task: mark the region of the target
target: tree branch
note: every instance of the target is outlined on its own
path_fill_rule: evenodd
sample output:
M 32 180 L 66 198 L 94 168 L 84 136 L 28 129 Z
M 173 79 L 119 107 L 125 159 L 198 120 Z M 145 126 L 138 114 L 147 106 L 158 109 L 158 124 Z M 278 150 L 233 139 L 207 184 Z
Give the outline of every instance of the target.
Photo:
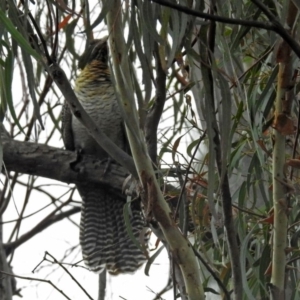
M 166 100 L 166 72 L 163 68 L 161 63 L 161 59 L 159 55 L 158 45 L 159 44 L 155 43 L 154 55 L 156 63 L 156 94 L 155 101 L 150 111 L 147 116 L 145 126 L 145 136 L 149 155 L 152 161 L 156 164 L 157 150 L 157 130 L 160 119 L 163 112 L 164 105 Z
M 44 282 L 49 284 L 60 293 L 67 299 L 71 300 L 71 298 L 70 298 L 61 290 L 49 280 L 42 279 L 38 278 L 28 277 L 16 275 L 8 272 L 3 272 L 5 271 L 0 270 L 0 274 L 12 277 L 23 279 L 27 280 L 34 281 Z
M 170 209 L 163 196 L 152 165 L 152 162 L 147 152 L 147 146 L 139 127 L 137 117 L 137 111 L 133 95 L 134 95 L 127 56 L 127 52 L 123 35 L 124 27 L 120 13 L 122 5 L 120 0 L 114 0 L 112 7 L 107 16 L 108 31 L 111 33 L 109 38 L 112 58 L 117 89 L 120 94 L 121 101 L 125 112 L 133 121 L 131 128 L 126 128 L 131 150 L 142 187 L 142 191 L 141 198 L 145 205 L 146 217 L 147 220 L 156 219 L 170 248 L 173 257 L 178 264 L 183 276 L 187 293 L 190 300 L 199 299 L 205 299 L 198 262 L 186 239 L 179 230 L 172 218 Z M 137 130 L 133 133 L 132 128 Z
M 106 165 L 98 159 L 87 155 L 79 155 L 75 152 L 68 151 L 41 144 L 26 142 L 22 142 L 2 137 L 3 155 L 3 159 L 5 166 L 8 171 L 12 171 L 30 175 L 34 175 L 52 179 L 67 183 L 76 183 L 84 181 L 103 184 L 113 191 L 118 193 L 122 193 L 122 186 L 125 179 L 129 173 L 122 167 L 115 164 L 111 164 L 109 170 L 105 170 Z
M 67 211 L 61 213 L 57 215 L 53 215 L 52 213 L 38 224 L 32 229 L 26 233 L 24 234 L 15 241 L 5 244 L 4 243 L 4 248 L 7 256 L 18 247 L 29 240 L 30 239 L 34 236 L 47 228 L 53 224 L 64 219 L 65 218 L 70 216 L 76 213 L 80 212 L 80 207 L 75 207 Z
M 194 10 L 184 6 L 173 3 L 163 0 L 151 0 L 151 1 L 159 4 L 165 6 L 172 8 L 184 13 L 209 20 L 212 20 L 218 22 L 227 24 L 247 26 L 251 27 L 264 29 L 276 32 L 279 35 L 283 38 L 293 50 L 300 59 L 300 46 L 279 21 L 270 14 L 267 15 L 270 21 L 270 23 L 237 19 L 235 19 L 214 15 L 209 14 Z M 251 0 L 254 4 L 258 5 L 259 1 Z M 262 8 L 260 5 L 259 7 L 261 10 Z
M 0 281 L 0 300 L 12 300 L 13 292 L 13 286 L 11 278 L 6 277 L 2 277 Z M 6 272 L 11 272 L 11 270 L 8 264 L 4 246 L 2 242 L 2 226 L 0 223 L 0 270 L 2 270 Z M 1 216 L 0 219 L 1 221 Z

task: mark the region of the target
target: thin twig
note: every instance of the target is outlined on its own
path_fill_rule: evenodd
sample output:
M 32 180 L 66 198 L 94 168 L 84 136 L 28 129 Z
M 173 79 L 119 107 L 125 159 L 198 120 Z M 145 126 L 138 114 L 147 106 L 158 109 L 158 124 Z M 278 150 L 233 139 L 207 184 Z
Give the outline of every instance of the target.
M 162 65 L 161 60 L 159 53 L 158 45 L 159 44 L 155 43 L 154 53 L 154 57 L 156 62 L 156 77 L 155 81 L 156 85 L 156 92 L 155 101 L 150 111 L 147 116 L 145 124 L 145 136 L 147 144 L 148 150 L 149 155 L 153 163 L 156 164 L 157 156 L 157 130 L 161 116 L 163 112 L 164 106 L 166 99 L 166 79 L 167 75 Z
M 182 214 L 179 213 L 179 220 L 180 220 L 179 224 L 183 233 L 183 234 L 186 238 L 188 229 L 188 225 L 189 217 L 188 219 L 189 211 L 189 207 L 187 203 L 187 195 L 185 185 L 186 187 L 187 178 L 187 173 L 184 181 L 180 172 L 180 165 L 179 163 L 177 167 L 178 171 L 178 177 L 179 183 L 181 187 L 181 191 L 182 191 L 182 187 L 184 187 L 183 192 L 184 190 L 183 194 L 181 194 L 180 202 L 184 201 L 183 209 L 183 219 L 182 216 L 181 218 Z M 178 208 L 179 210 L 178 201 L 176 209 Z M 183 220 L 183 222 L 180 221 Z
M 251 215 L 261 218 L 266 218 L 266 216 L 264 215 L 255 213 L 250 210 L 251 209 L 243 208 L 239 207 L 238 205 L 232 204 L 232 207 L 236 208 L 238 210 L 248 214 Z
M 202 257 L 198 251 L 193 247 L 191 246 L 194 252 L 194 253 L 212 276 L 218 284 L 219 286 L 223 291 L 227 300 L 230 300 L 230 294 L 221 280 L 216 274 L 215 272 L 209 265 Z
M 67 217 L 76 213 L 80 212 L 80 207 L 76 207 L 61 213 L 57 215 L 53 215 L 53 212 L 32 229 L 28 232 L 23 235 L 17 240 L 10 243 L 4 244 L 5 249 L 7 254 L 9 254 L 18 247 L 27 241 L 34 236 L 50 226 L 55 223 Z
M 231 89 L 236 86 L 237 81 L 239 81 L 249 72 L 255 67 L 267 56 L 271 53 L 272 50 L 273 52 L 274 46 L 275 45 L 271 46 L 269 50 L 256 60 L 255 63 L 254 63 L 244 72 L 240 75 L 237 79 L 230 87 L 230 89 Z
M 51 64 L 52 62 L 51 58 L 48 51 L 46 42 L 41 31 L 39 26 L 36 22 L 34 18 L 30 12 L 28 12 L 28 15 L 34 27 L 41 42 L 43 46 L 43 48 L 48 64 Z M 23 6 L 24 4 L 24 0 L 22 0 Z
M 63 264 L 56 260 L 56 258 L 50 254 L 50 253 L 46 251 L 45 253 L 44 260 L 51 262 L 52 261 L 47 260 L 46 257 L 48 254 L 54 261 L 54 263 L 58 264 L 72 279 L 80 288 L 87 296 L 89 299 L 93 300 L 93 299 L 87 292 L 83 287 L 75 278 L 63 265 Z
M 273 22 L 278 22 L 278 18 L 273 14 L 272 13 L 268 8 L 268 7 L 263 4 L 262 1 L 252 0 L 251 1 L 268 17 L 268 19 Z
M 181 5 L 175 4 L 175 3 L 163 0 L 152 0 L 152 2 L 158 3 L 158 4 L 172 8 L 187 14 L 206 19 L 211 20 L 222 23 L 236 25 L 240 25 L 269 30 L 273 31 L 280 35 L 288 44 L 291 47 L 298 57 L 300 57 L 300 45 L 296 41 L 280 23 L 275 19 L 274 21 L 272 18 L 271 23 L 243 20 L 239 19 L 235 19 L 214 15 L 209 14 L 194 10 Z M 256 4 L 261 1 L 254 0 L 250 0 Z
M 199 140 L 191 158 L 189 164 L 187 168 L 184 182 L 181 188 L 180 194 L 178 200 L 178 201 L 174 215 L 174 219 L 178 218 L 177 217 L 180 204 L 185 188 L 186 182 L 187 184 L 188 176 L 188 175 L 190 171 L 191 166 L 196 154 L 201 143 L 204 139 L 206 135 L 206 131 L 204 131 L 204 132 L 201 136 Z
M 72 299 L 68 297 L 65 293 L 53 284 L 50 280 L 46 280 L 38 278 L 29 277 L 21 276 L 5 272 L 0 270 L 0 272 L 1 274 L 9 276 L 26 280 L 30 280 L 35 281 L 44 282 L 49 284 L 60 293 L 67 299 L 72 300 Z
M 293 146 L 292 158 L 295 158 L 298 145 L 299 136 L 300 132 L 300 102 L 298 99 L 298 114 L 297 125 L 297 129 L 295 134 L 295 138 Z M 293 172 L 294 170 L 295 169 L 291 168 L 290 176 L 290 180 L 292 180 L 293 176 Z
M 172 288 L 172 286 L 173 286 L 171 277 L 169 277 L 168 281 L 165 287 L 159 292 L 155 293 L 156 297 L 151 300 L 160 300 L 162 299 L 161 296 Z M 149 287 L 148 289 L 154 293 L 154 291 L 152 291 Z
M 59 21 L 58 6 L 56 6 L 56 10 L 55 23 L 55 37 L 53 45 L 52 53 L 51 54 L 51 58 L 54 60 L 52 61 L 56 61 L 57 52 L 58 48 L 58 41 L 59 25 Z

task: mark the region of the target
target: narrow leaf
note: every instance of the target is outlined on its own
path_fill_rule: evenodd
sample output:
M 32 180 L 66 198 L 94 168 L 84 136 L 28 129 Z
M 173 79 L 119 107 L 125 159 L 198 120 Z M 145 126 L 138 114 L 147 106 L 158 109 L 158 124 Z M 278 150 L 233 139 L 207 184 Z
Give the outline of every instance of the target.
M 11 51 L 8 51 L 8 53 L 7 57 L 5 61 L 5 68 L 4 81 L 5 79 L 4 85 L 4 89 L 5 99 L 7 103 L 12 117 L 14 121 L 20 130 L 20 131 L 24 133 L 24 132 L 20 124 L 15 112 L 13 102 L 12 92 L 12 88 L 13 72 L 14 60 L 13 55 Z
M 144 271 L 145 275 L 149 276 L 149 274 L 150 268 L 152 264 L 159 255 L 164 248 L 164 246 L 161 246 L 149 259 L 146 264 L 145 267 Z
M 0 9 L 0 20 L 3 25 L 4 23 L 4 25 L 8 31 L 21 47 L 27 52 L 31 55 L 37 60 L 40 60 L 40 55 L 33 49 L 29 43 L 21 34 L 15 27 L 14 25 L 9 18 L 7 18 L 4 12 Z
M 127 202 L 124 206 L 123 210 L 123 214 L 125 222 L 127 232 L 130 238 L 133 242 L 140 250 L 144 252 L 145 250 L 139 242 L 134 235 L 133 231 L 132 230 L 132 226 L 130 220 L 130 206 L 131 202 Z

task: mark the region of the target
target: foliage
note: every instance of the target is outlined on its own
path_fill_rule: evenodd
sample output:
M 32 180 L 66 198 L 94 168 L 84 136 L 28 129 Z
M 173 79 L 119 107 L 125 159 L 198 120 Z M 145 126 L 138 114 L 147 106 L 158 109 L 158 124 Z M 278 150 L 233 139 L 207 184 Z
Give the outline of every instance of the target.
M 164 6 L 165 1 L 127 1 L 120 9 L 124 31 L 120 33 L 126 41 L 130 73 L 125 83 L 129 95 L 132 86 L 138 110 L 139 125 L 144 133 L 150 156 L 163 174 L 165 198 L 170 205 L 177 225 L 192 244 L 195 255 L 199 261 L 203 285 L 207 295 L 228 299 L 231 291 L 237 297 L 242 290 L 242 299 L 268 299 L 274 280 L 272 270 L 273 236 L 274 232 L 273 187 L 277 183 L 284 191 L 284 214 L 288 217 L 287 238 L 282 237 L 285 244 L 285 291 L 287 299 L 299 299 L 299 220 L 298 201 L 299 171 L 298 134 L 299 104 L 294 97 L 291 111 L 280 121 L 274 103 L 278 94 L 278 75 L 282 49 L 288 45 L 278 47 L 282 33 L 276 23 L 285 24 L 290 14 L 291 2 L 287 1 L 265 1 L 268 7 L 257 5 L 257 1 L 236 1 L 212 2 L 206 8 L 203 1 L 196 1 L 193 7 L 190 1 L 179 1 L 181 5 L 195 12 L 210 12 L 204 19 L 182 12 L 182 7 L 177 5 L 177 9 Z M 96 38 L 108 34 L 105 18 L 113 2 L 108 0 L 96 4 L 86 1 L 84 7 L 74 1 L 69 7 L 61 1 L 39 1 L 18 7 L 11 1 L 0 10 L 0 27 L 1 49 L 0 71 L 1 119 L 12 137 L 19 140 L 37 142 L 51 146 L 62 147 L 60 140 L 60 114 L 63 98 L 49 74 L 43 46 L 38 35 L 37 28 L 42 32 L 51 60 L 55 58 L 65 71 L 71 84 L 78 72 L 77 61 L 85 46 L 86 36 Z M 74 188 L 64 185 L 58 190 L 53 190 L 58 184 L 49 181 L 50 187 L 37 177 L 16 173 L 10 170 L 3 175 L 0 209 L 4 221 L 8 219 L 5 215 L 6 209 L 15 205 L 18 209 L 17 219 L 4 240 L 4 247 L 19 240 L 28 229 L 24 222 L 30 202 L 40 194 L 49 199 L 48 204 L 40 204 L 36 213 L 52 207 L 52 212 L 40 217 L 41 223 L 57 214 L 63 214 L 71 223 L 68 213 L 73 214 L 78 202 L 73 200 Z M 274 141 L 274 130 L 283 137 L 285 152 L 281 154 L 286 160 L 280 170 L 284 173 L 282 182 L 274 180 L 272 171 L 276 162 L 273 157 Z M 292 86 L 284 87 L 283 93 L 288 93 L 289 88 L 297 94 L 299 87 L 296 55 L 292 54 Z M 21 188 L 25 200 L 13 200 L 14 191 Z M 146 273 L 162 248 L 158 247 L 146 267 Z M 9 259 L 13 267 L 13 251 L 20 251 L 16 247 L 6 251 L 11 255 Z M 3 232 L 8 231 L 6 222 L 2 222 Z M 158 129 L 148 123 L 154 124 L 159 119 Z M 163 109 L 162 116 L 157 108 L 161 105 Z M 33 227 L 34 235 L 40 231 Z M 169 183 L 177 188 L 169 189 Z M 293 32 L 296 41 L 298 32 Z

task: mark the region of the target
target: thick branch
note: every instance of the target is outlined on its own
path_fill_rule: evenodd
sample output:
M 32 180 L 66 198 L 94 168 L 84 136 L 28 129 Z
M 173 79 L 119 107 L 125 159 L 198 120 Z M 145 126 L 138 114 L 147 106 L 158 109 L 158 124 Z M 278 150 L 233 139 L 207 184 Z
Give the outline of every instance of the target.
M 78 156 L 77 153 L 56 148 L 41 144 L 16 141 L 11 139 L 3 138 L 2 142 L 4 155 L 3 159 L 7 170 L 32 175 L 40 176 L 68 183 L 75 183 L 86 181 L 103 184 L 115 192 L 121 193 L 122 186 L 124 179 L 128 176 L 128 172 L 122 167 L 118 165 L 112 164 L 106 172 L 106 164 L 91 156 L 83 155 Z
M 182 273 L 189 300 L 199 300 L 205 298 L 200 276 L 199 266 L 196 258 L 187 240 L 181 233 L 171 217 L 171 211 L 162 194 L 153 169 L 151 161 L 147 152 L 146 145 L 138 126 L 137 112 L 133 95 L 132 84 L 130 80 L 130 69 L 128 65 L 127 54 L 123 33 L 124 29 L 122 20 L 119 13 L 122 6 L 121 1 L 115 0 L 113 5 L 107 16 L 108 30 L 110 33 L 110 43 L 112 51 L 112 58 L 117 89 L 121 97 L 124 110 L 128 117 L 130 116 L 134 122 L 131 127 L 137 129 L 133 133 L 130 128 L 127 132 L 129 142 L 143 190 L 142 199 L 145 205 L 146 217 L 149 221 L 153 217 L 158 223 L 168 243 L 172 255 L 178 264 Z M 126 83 L 127 90 L 124 89 Z
M 279 47 L 276 58 L 279 66 L 278 74 L 277 93 L 275 104 L 275 115 L 273 136 L 275 141 L 273 149 L 273 194 L 274 216 L 272 258 L 272 271 L 271 282 L 273 287 L 270 291 L 270 299 L 285 299 L 286 273 L 286 258 L 287 254 L 286 250 L 288 238 L 287 234 L 289 211 L 289 203 L 287 190 L 286 186 L 282 183 L 287 181 L 285 171 L 285 167 L 286 163 L 285 159 L 287 151 L 286 145 L 287 143 L 286 137 L 287 133 L 278 125 L 280 118 L 289 118 L 291 113 L 292 105 L 294 101 L 294 89 L 295 81 L 293 77 L 294 60 L 292 55 L 290 55 L 290 49 L 286 43 L 282 42 Z M 294 24 L 297 19 L 297 14 L 298 10 L 292 0 L 284 2 L 289 5 L 287 17 L 287 23 L 290 27 L 291 33 Z

